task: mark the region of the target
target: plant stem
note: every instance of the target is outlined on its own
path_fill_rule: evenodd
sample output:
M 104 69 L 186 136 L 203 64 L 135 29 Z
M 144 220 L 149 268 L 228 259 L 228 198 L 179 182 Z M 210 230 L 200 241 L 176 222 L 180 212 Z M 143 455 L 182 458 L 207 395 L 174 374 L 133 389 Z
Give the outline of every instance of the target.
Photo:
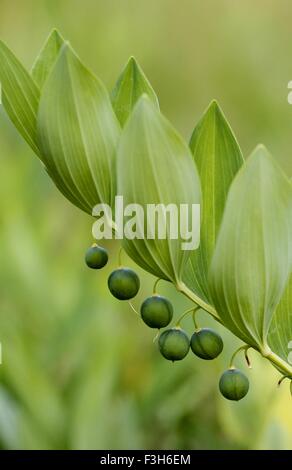
M 216 310 L 209 304 L 204 301 L 189 289 L 185 284 L 181 282 L 176 285 L 177 290 L 183 294 L 189 299 L 195 303 L 200 307 L 207 312 L 217 321 L 221 324 L 223 324 Z M 270 350 L 268 352 L 264 352 L 260 351 L 263 357 L 268 359 L 279 371 L 279 368 L 284 375 L 292 379 L 292 366 L 276 354 Z
M 178 319 L 176 323 L 176 327 L 178 327 L 180 323 L 186 315 L 187 315 L 197 309 L 195 308 L 197 307 L 193 307 L 189 309 L 184 312 Z
M 291 365 L 276 354 L 274 352 L 270 351 L 268 353 L 263 355 L 266 358 L 272 363 L 276 366 L 276 368 L 280 369 L 283 374 L 284 375 L 288 378 L 292 379 L 292 365 Z
M 247 354 L 248 349 L 252 348 L 250 347 L 252 346 L 246 345 L 239 347 L 233 354 L 231 358 L 229 368 L 233 368 L 234 366 L 234 360 L 236 356 L 237 356 L 239 352 L 244 351 L 245 353 L 245 358 L 248 366 L 250 369 L 250 362 L 248 357 Z
M 198 306 L 194 308 L 192 316 L 193 318 L 193 322 L 196 330 L 199 330 L 200 329 L 196 320 L 196 315 L 197 311 L 201 308 Z
M 159 278 L 155 281 L 153 288 L 153 295 L 157 295 L 157 286 L 158 282 L 162 280 L 163 279 Z
M 189 289 L 184 283 L 179 283 L 181 284 L 177 284 L 177 290 L 183 294 L 188 298 L 195 303 L 201 308 L 207 312 L 216 320 L 220 323 L 222 324 L 221 319 L 220 319 L 218 314 L 214 308 L 209 304 L 204 301 Z
M 160 331 L 158 329 L 158 331 L 154 337 L 153 339 L 153 343 L 155 343 L 155 342 L 159 336 L 160 335 Z
M 285 379 L 289 379 L 290 378 L 286 376 L 282 376 L 278 383 L 278 387 L 280 387 L 282 383 Z
M 122 255 L 123 247 L 120 247 L 119 249 L 118 258 L 118 262 L 119 268 L 122 267 Z
M 140 316 L 139 312 L 138 312 L 130 301 L 128 301 L 128 303 L 131 308 L 136 314 L 137 315 L 140 317 Z

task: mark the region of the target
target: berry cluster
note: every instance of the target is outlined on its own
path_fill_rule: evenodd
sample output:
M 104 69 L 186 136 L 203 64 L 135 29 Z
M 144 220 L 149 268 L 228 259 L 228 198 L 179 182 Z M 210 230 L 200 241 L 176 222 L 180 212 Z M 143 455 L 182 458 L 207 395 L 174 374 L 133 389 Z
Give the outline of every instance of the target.
M 223 341 L 221 337 L 217 332 L 210 328 L 199 328 L 196 322 L 195 315 L 198 307 L 194 307 L 185 312 L 179 319 L 174 327 L 170 327 L 159 333 L 158 344 L 160 353 L 164 358 L 173 362 L 181 360 L 186 357 L 190 350 L 198 357 L 204 360 L 212 360 L 219 356 L 223 349 Z M 156 293 L 156 281 L 153 295 L 145 299 L 142 304 L 140 310 L 140 316 L 143 321 L 148 327 L 159 330 L 168 327 L 173 318 L 173 307 L 171 302 L 167 298 Z M 119 300 L 130 300 L 136 296 L 140 287 L 140 281 L 138 276 L 134 270 L 126 267 L 120 267 L 111 273 L 108 279 L 108 287 L 112 295 Z M 221 377 L 219 383 L 219 387 L 220 391 L 225 398 L 230 400 L 237 401 L 243 398 L 248 393 L 249 387 L 249 382 L 247 377 L 239 370 L 233 366 L 233 360 L 238 351 L 242 349 L 247 349 L 246 347 L 242 347 L 233 355 L 229 369 L 224 372 Z M 85 261 L 88 267 L 95 269 L 101 269 L 108 263 L 108 255 L 106 250 L 94 243 L 87 251 L 85 255 Z M 180 322 L 188 313 L 193 313 L 195 330 L 191 337 L 180 327 Z

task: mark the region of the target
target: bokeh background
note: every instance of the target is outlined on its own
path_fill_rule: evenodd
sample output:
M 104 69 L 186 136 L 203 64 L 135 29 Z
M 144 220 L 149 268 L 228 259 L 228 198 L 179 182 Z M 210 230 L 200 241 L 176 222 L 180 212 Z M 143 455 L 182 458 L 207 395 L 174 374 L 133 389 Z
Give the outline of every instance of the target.
M 84 251 L 91 242 L 91 219 L 72 206 L 60 195 L 43 170 L 38 160 L 17 134 L 1 109 L 0 120 L 0 336 L 4 360 L 0 368 L 0 447 L 7 449 L 118 449 L 292 449 L 292 406 L 287 382 L 277 389 L 278 372 L 251 352 L 253 368 L 249 373 L 252 392 L 240 403 L 227 402 L 218 393 L 218 379 L 238 341 L 224 330 L 225 353 L 211 364 L 189 355 L 182 363 L 171 364 L 161 358 L 153 341 L 154 336 L 125 303 L 119 303 L 108 293 L 106 283 L 109 272 L 116 266 L 118 245 L 107 242 L 111 257 L 109 265 L 101 272 L 89 271 L 84 264 Z M 141 64 L 159 97 L 162 111 L 188 140 L 194 126 L 211 99 L 218 99 L 238 138 L 246 157 L 259 142 L 265 143 L 288 175 L 292 176 L 292 107 L 287 103 L 288 83 L 292 78 L 291 1 L 247 0 L 240 2 L 227 0 L 0 0 L 0 35 L 29 69 L 51 29 L 56 26 L 110 90 L 128 57 L 133 54 Z M 178 316 L 189 303 L 165 283 L 160 283 L 160 292 L 172 298 Z M 140 296 L 133 301 L 137 308 L 144 297 L 151 293 L 153 277 L 138 270 L 143 281 Z M 201 312 L 199 322 L 210 325 L 210 320 Z M 191 324 L 186 320 L 185 326 L 191 333 Z M 241 358 L 237 365 L 245 367 Z

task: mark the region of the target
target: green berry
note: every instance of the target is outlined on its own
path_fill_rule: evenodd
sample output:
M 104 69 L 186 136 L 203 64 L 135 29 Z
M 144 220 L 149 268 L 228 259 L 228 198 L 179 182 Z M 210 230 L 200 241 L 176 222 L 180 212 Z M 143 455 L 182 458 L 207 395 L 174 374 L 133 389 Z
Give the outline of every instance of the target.
M 190 345 L 190 341 L 188 336 L 185 331 L 179 328 L 174 328 L 164 331 L 159 337 L 159 349 L 162 355 L 168 360 L 175 361 L 182 360 L 186 356 L 189 351 Z
M 141 306 L 140 310 L 142 319 L 149 327 L 158 329 L 166 327 L 172 319 L 173 315 L 173 308 L 171 303 L 167 298 L 158 295 L 154 295 L 144 300 Z
M 236 401 L 240 400 L 245 397 L 248 392 L 249 388 L 249 381 L 247 377 L 239 370 L 234 368 L 230 368 L 230 369 L 224 372 L 220 379 L 219 386 L 220 391 L 225 398 L 229 400 L 233 400 Z
M 85 261 L 88 267 L 92 268 L 93 269 L 100 269 L 104 267 L 107 264 L 108 260 L 108 255 L 107 250 L 95 244 L 95 245 L 91 246 L 86 252 L 85 257 Z
M 139 290 L 140 286 L 140 281 L 138 276 L 132 269 L 128 268 L 119 268 L 111 273 L 108 279 L 108 285 L 109 289 L 113 296 L 120 300 L 128 300 L 136 296 Z
M 213 330 L 209 328 L 203 328 L 194 332 L 191 338 L 191 348 L 194 354 L 202 359 L 207 360 L 211 360 L 215 358 L 222 352 L 223 348 L 223 342 L 221 337 L 218 333 Z

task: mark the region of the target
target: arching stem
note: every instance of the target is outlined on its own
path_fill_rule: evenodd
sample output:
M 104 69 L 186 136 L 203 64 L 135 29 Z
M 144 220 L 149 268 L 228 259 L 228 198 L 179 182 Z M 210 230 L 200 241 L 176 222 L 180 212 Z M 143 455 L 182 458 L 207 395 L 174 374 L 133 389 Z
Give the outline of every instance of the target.
M 179 327 L 182 320 L 189 314 L 195 310 L 197 310 L 197 307 L 193 307 L 189 309 L 184 312 L 178 319 L 175 325 L 177 327 Z
M 119 268 L 122 267 L 122 255 L 123 249 L 122 245 L 119 249 L 118 256 L 118 264 Z
M 193 313 L 192 316 L 194 325 L 196 330 L 199 330 L 199 326 L 196 319 L 196 315 L 197 311 L 201 308 L 198 306 L 193 309 Z
M 129 306 L 130 306 L 134 313 L 140 317 L 140 316 L 139 312 L 138 312 L 130 301 L 128 301 Z
M 153 289 L 153 295 L 157 295 L 157 286 L 159 282 L 159 281 L 163 280 L 161 278 L 157 278 L 154 284 Z
M 160 331 L 158 329 L 158 331 L 154 337 L 153 339 L 153 343 L 155 343 L 155 342 L 159 336 L 160 335 Z
M 282 383 L 285 379 L 289 379 L 289 377 L 285 375 L 282 377 L 281 378 L 278 382 L 278 387 L 280 387 Z
M 251 365 L 247 352 L 250 348 L 252 346 L 246 345 L 239 347 L 233 354 L 230 361 L 229 368 L 234 368 L 234 361 L 236 356 L 242 351 L 244 351 L 245 359 L 249 368 L 251 368 Z

